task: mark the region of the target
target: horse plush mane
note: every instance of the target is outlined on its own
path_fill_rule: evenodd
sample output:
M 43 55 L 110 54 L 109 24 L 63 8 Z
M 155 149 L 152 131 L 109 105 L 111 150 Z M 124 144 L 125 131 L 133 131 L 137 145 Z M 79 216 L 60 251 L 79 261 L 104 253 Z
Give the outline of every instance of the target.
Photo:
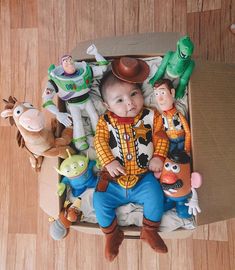
M 56 157 L 67 158 L 68 156 L 66 149 L 68 149 L 74 153 L 73 149 L 68 146 L 72 139 L 72 129 L 68 128 L 64 129 L 60 138 L 55 138 L 55 128 L 47 129 L 45 127 L 44 114 L 37 109 L 33 107 L 33 105 L 27 102 L 20 102 L 14 97 L 10 96 L 8 100 L 4 99 L 5 109 L 1 113 L 1 117 L 8 118 L 11 125 L 15 125 L 18 129 L 17 136 L 17 140 L 19 147 L 24 148 L 28 152 L 31 165 L 36 171 L 40 170 L 43 159 L 43 157 Z

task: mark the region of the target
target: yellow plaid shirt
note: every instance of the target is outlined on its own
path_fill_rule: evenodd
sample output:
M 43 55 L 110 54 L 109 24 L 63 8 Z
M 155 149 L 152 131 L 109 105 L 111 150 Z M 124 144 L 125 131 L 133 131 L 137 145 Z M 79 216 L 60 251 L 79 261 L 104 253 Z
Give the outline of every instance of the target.
M 161 119 L 161 121 L 158 121 L 158 125 L 157 129 L 161 129 L 162 127 L 165 129 L 167 136 L 171 139 L 176 139 L 179 137 L 185 136 L 185 145 L 184 150 L 189 153 L 191 149 L 191 134 L 189 126 L 187 121 L 185 117 L 174 107 L 171 110 L 163 112 L 163 116 L 166 120 L 168 125 L 167 130 L 163 126 L 163 120 Z M 177 129 L 173 121 L 173 118 L 178 114 L 180 122 Z M 182 128 L 178 128 L 181 126 L 182 126 Z M 160 115 L 159 118 L 162 118 Z
M 152 125 L 154 130 L 148 127 L 144 126 L 144 121 L 138 128 L 134 127 L 136 123 L 140 120 L 143 111 L 138 114 L 134 119 L 132 124 L 120 124 L 116 118 L 112 117 L 112 113 L 108 112 L 104 115 L 100 117 L 97 125 L 94 143 L 97 155 L 102 167 L 104 167 L 118 157 L 113 154 L 110 143 L 110 131 L 109 131 L 107 119 L 114 129 L 117 129 L 120 135 L 120 140 L 118 144 L 118 150 L 121 154 L 123 163 L 126 170 L 127 175 L 138 175 L 144 173 L 148 170 L 148 167 L 143 167 L 138 164 L 138 154 L 136 150 L 136 142 L 139 137 L 140 136 L 144 138 L 149 131 L 153 134 L 158 131 L 154 127 L 160 127 L 161 131 L 163 126 L 156 122 L 163 120 L 159 118 L 159 114 L 157 111 L 153 111 L 149 109 L 144 109 L 150 111 L 154 113 L 153 121 Z M 159 156 L 165 158 L 168 152 L 169 144 L 167 138 L 162 138 L 157 140 L 156 144 L 151 144 L 153 149 L 149 156 L 149 160 L 154 156 Z

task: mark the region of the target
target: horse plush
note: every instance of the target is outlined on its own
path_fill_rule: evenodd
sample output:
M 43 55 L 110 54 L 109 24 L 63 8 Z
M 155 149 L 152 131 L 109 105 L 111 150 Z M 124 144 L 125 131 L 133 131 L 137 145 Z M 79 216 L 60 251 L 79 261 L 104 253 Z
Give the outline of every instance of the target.
M 69 145 L 72 139 L 72 135 L 73 133 L 71 128 L 66 128 L 64 129 L 60 138 L 56 138 L 55 133 L 55 125 L 52 124 L 52 128 L 50 129 L 45 128 L 45 122 L 43 113 L 37 109 L 33 107 L 34 106 L 27 102 L 20 102 L 14 97 L 10 96 L 7 101 L 4 98 L 5 105 L 5 109 L 1 113 L 1 117 L 9 119 L 11 125 L 15 125 L 18 129 L 17 140 L 19 147 L 24 148 L 28 152 L 31 165 L 36 171 L 40 171 L 41 165 L 42 165 L 43 157 L 60 157 L 64 159 L 68 157 L 66 149 L 69 149 L 70 153 L 74 153 L 74 151 Z

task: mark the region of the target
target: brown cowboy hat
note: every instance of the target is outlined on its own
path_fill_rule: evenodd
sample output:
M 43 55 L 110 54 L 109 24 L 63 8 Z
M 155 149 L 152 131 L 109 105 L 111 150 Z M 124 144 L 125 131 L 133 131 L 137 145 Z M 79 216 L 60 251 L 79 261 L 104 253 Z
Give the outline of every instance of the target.
M 132 83 L 142 83 L 148 77 L 150 70 L 150 69 L 146 62 L 142 60 L 134 58 L 128 57 L 121 57 L 121 58 L 113 60 L 112 63 L 112 71 L 115 76 L 124 81 Z

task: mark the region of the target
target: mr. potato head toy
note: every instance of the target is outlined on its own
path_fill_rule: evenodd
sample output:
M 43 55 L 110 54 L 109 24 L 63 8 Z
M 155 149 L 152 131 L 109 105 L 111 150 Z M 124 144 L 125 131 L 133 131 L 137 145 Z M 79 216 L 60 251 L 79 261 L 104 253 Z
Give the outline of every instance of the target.
M 177 213 L 179 217 L 184 218 L 189 218 L 196 215 L 201 212 L 198 202 L 198 198 L 197 193 L 195 189 L 200 187 L 202 183 L 202 178 L 200 174 L 196 172 L 191 173 L 190 162 L 190 156 L 184 151 L 180 151 L 176 150 L 169 153 L 164 163 L 163 169 L 160 176 L 160 182 L 165 195 L 165 211 L 166 211 L 175 207 Z M 155 176 L 159 178 L 158 172 Z

